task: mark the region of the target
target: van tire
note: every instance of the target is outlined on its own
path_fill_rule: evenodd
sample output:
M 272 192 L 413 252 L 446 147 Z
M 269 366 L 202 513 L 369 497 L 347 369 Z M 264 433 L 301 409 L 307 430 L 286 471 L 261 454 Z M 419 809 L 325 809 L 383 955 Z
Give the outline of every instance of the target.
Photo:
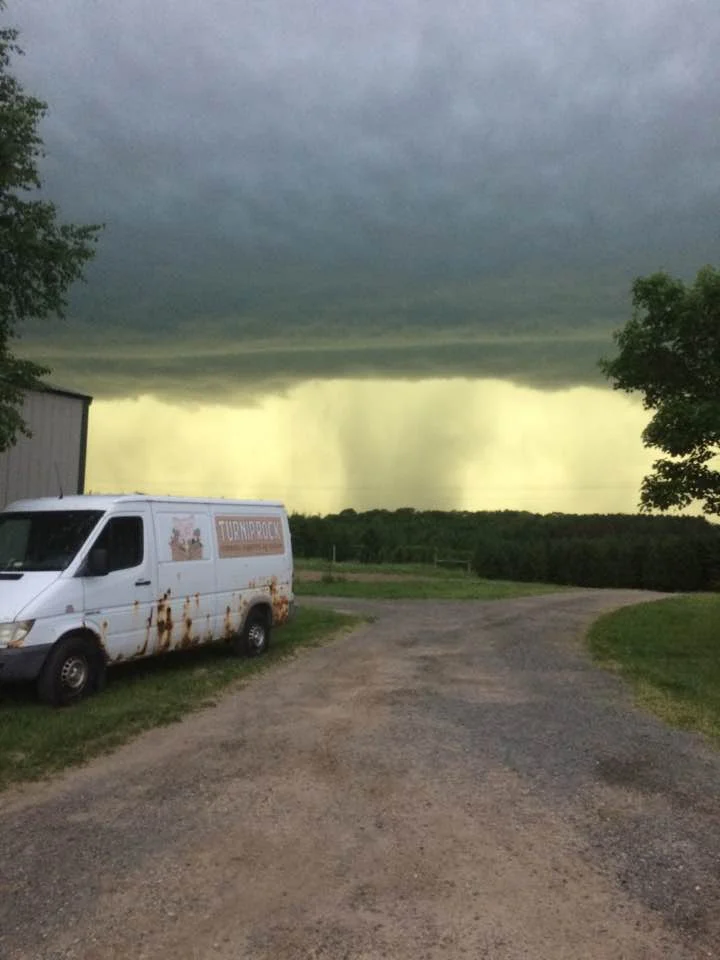
M 100 691 L 104 685 L 105 675 L 105 661 L 96 644 L 87 635 L 75 634 L 60 639 L 50 652 L 41 671 L 37 684 L 38 694 L 42 701 L 56 707 L 67 706 L 87 696 Z
M 261 609 L 251 611 L 248 615 L 237 645 L 237 652 L 249 657 L 256 657 L 262 655 L 268 648 L 270 641 L 271 624 L 269 614 Z

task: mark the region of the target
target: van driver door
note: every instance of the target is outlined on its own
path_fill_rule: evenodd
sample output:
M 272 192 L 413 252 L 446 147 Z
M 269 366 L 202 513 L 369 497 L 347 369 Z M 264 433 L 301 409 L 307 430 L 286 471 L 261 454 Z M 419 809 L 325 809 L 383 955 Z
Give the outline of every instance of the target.
M 152 651 L 153 612 L 156 592 L 155 554 L 150 509 L 144 505 L 139 505 L 109 517 L 90 548 L 107 551 L 107 572 L 102 576 L 83 576 L 85 618 L 88 626 L 100 636 L 109 661 L 118 661 L 144 655 Z

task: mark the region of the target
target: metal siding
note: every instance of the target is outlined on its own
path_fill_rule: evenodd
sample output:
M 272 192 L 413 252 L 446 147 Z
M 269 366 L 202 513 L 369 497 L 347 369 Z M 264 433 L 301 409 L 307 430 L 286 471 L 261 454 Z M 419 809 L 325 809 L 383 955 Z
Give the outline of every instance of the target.
M 42 392 L 31 392 L 26 395 L 23 416 L 32 433 L 32 438 L 20 437 L 14 447 L 0 455 L 0 508 L 17 499 L 57 495 L 59 491 L 58 474 L 65 494 L 78 494 L 79 467 L 83 453 L 83 412 L 86 405 L 86 400 L 56 393 Z

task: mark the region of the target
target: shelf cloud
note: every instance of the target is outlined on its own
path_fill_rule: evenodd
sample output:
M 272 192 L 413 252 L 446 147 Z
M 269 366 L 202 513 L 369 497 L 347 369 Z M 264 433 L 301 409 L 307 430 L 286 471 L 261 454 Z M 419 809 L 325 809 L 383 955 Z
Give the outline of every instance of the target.
M 343 0 L 128 0 L 121 4 L 97 0 L 11 0 L 2 20 L 19 26 L 26 55 L 13 65 L 28 90 L 50 103 L 42 131 L 47 152 L 42 169 L 46 192 L 70 219 L 107 224 L 86 283 L 74 289 L 67 325 L 27 327 L 22 350 L 50 361 L 58 376 L 105 395 L 215 393 L 276 388 L 309 378 L 348 376 L 494 376 L 542 386 L 594 382 L 597 357 L 611 349 L 610 332 L 629 316 L 629 287 L 634 275 L 662 268 L 684 276 L 717 259 L 720 186 L 720 88 L 715 81 L 720 25 L 713 0 L 596 0 L 592 2 L 388 0 L 358 4 Z

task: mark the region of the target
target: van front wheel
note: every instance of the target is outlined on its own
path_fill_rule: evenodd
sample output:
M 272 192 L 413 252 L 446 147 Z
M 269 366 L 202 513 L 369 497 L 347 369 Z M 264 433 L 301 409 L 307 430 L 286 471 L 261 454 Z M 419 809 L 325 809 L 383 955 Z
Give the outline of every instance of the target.
M 41 672 L 38 682 L 38 693 L 41 700 L 54 706 L 67 706 L 100 689 L 104 675 L 105 667 L 101 653 L 90 639 L 81 635 L 71 635 L 59 641 L 49 654 Z
M 251 657 L 257 657 L 265 652 L 270 642 L 270 618 L 265 612 L 258 610 L 249 614 L 240 638 L 239 652 Z

